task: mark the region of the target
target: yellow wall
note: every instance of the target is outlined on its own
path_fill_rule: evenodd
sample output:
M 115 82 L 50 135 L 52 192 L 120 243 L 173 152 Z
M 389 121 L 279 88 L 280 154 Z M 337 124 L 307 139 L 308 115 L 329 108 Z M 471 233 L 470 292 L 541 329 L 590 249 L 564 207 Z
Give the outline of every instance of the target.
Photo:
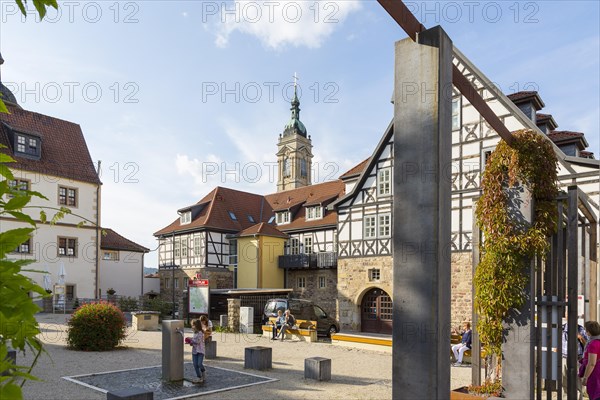
M 237 280 L 238 278 L 237 287 L 240 288 L 257 288 L 257 279 L 258 257 L 257 255 L 258 251 L 258 238 L 250 237 L 243 237 L 238 239 L 238 269 Z
M 261 248 L 261 283 L 262 283 L 261 288 L 285 288 L 284 283 L 284 270 L 278 267 L 278 256 L 283 255 L 285 239 L 266 236 L 260 236 Z
M 238 239 L 238 277 L 237 288 L 284 288 L 284 271 L 278 267 L 278 256 L 283 255 L 285 239 L 265 236 L 260 236 L 256 237 L 243 237 Z

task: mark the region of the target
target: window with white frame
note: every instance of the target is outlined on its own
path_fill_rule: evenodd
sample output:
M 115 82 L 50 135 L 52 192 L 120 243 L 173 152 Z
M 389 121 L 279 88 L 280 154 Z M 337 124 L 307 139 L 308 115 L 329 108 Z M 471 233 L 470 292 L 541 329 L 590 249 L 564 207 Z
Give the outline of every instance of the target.
M 277 223 L 278 225 L 290 223 L 290 212 L 288 211 L 284 211 L 282 212 L 278 212 L 277 215 Z
M 366 239 L 375 238 L 376 236 L 376 216 L 374 215 L 368 215 L 370 216 L 365 216 L 363 220 L 364 226 L 364 238 Z
M 186 277 L 183 278 L 184 283 L 184 287 L 187 289 L 189 285 L 189 279 Z
M 319 276 L 319 280 L 318 278 L 319 284 L 319 288 L 324 289 L 322 288 L 326 288 L 326 277 L 324 276 Z
M 379 237 L 383 238 L 392 236 L 391 235 L 391 214 L 383 214 L 379 215 Z
M 368 271 L 369 277 L 368 275 L 369 281 L 379 281 L 381 278 L 381 273 L 380 269 L 369 269 Z
M 164 281 L 164 285 L 166 289 L 169 289 L 170 287 L 170 280 L 169 278 L 165 278 Z
M 304 238 L 304 253 L 307 254 L 312 254 L 313 252 L 312 237 L 309 236 Z
M 179 278 L 174 278 L 174 285 L 175 289 L 178 289 L 179 287 Z
M 26 136 L 17 133 L 16 138 L 16 148 L 15 146 L 16 153 L 20 153 L 24 155 L 31 156 L 39 160 L 40 154 L 40 139 Z
M 391 195 L 391 168 L 385 168 L 379 170 L 378 175 L 378 182 L 377 186 L 378 190 L 378 196 L 387 196 Z
M 180 223 L 183 224 L 187 224 L 191 223 L 192 218 L 191 217 L 191 211 L 189 211 L 181 214 L 180 219 Z
M 9 179 L 8 184 L 10 188 L 13 192 L 26 191 L 30 189 L 30 181 L 25 179 L 13 179 L 15 180 L 10 180 Z M 9 197 L 13 197 L 12 193 Z
M 201 248 L 201 238 L 199 237 L 194 237 L 193 241 L 194 247 L 194 256 L 200 256 L 202 255 Z
M 13 251 L 16 253 L 26 254 L 30 254 L 31 252 L 31 238 L 30 238 L 16 247 L 17 248 Z
M 174 257 L 178 258 L 179 256 L 180 258 L 180 240 L 181 239 L 177 238 L 174 243 Z
M 490 148 L 485 148 L 482 150 L 481 159 L 481 165 L 480 167 L 481 171 L 484 171 L 488 161 L 492 154 L 495 149 L 495 147 L 488 147 Z
M 61 256 L 72 257 L 76 257 L 77 238 L 72 238 L 58 237 L 58 255 Z
M 292 255 L 298 255 L 299 253 L 299 239 L 297 238 L 290 238 L 289 243 L 289 254 Z
M 306 212 L 306 219 L 309 220 L 321 219 L 323 216 L 323 207 L 319 206 L 307 207 Z
M 297 287 L 300 288 L 305 288 L 306 286 L 306 278 L 304 277 L 298 277 L 297 280 Z
M 237 266 L 238 262 L 237 245 L 237 240 L 233 239 L 232 238 L 229 242 L 229 265 L 233 266 Z
M 61 186 L 59 186 L 58 190 L 59 204 L 68 206 L 77 207 L 77 188 L 72 188 Z
M 188 252 L 189 242 L 187 237 L 185 237 L 181 239 L 181 255 L 182 257 L 186 257 L 188 256 Z
M 452 103 L 452 130 L 456 130 L 460 129 L 461 125 L 460 117 L 461 101 L 461 96 L 453 98 Z
M 102 255 L 103 260 L 110 261 L 118 261 L 119 259 L 119 252 L 114 250 L 103 250 L 103 257 Z

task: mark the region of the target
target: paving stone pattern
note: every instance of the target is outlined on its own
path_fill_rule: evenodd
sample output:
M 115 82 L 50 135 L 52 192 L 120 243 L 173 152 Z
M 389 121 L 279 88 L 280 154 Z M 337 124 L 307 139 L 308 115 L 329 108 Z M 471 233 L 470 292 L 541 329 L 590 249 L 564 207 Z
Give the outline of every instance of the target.
M 205 366 L 207 378 L 203 384 L 196 384 L 191 382 L 195 375 L 192 363 L 184 363 L 184 375 L 186 379 L 182 382 L 171 382 L 161 381 L 161 366 L 138 369 L 75 377 L 71 379 L 108 391 L 112 391 L 134 387 L 141 388 L 154 392 L 154 399 L 159 400 L 195 396 L 227 390 L 238 387 L 270 382 L 274 380 L 270 378 L 246 374 L 230 370 Z

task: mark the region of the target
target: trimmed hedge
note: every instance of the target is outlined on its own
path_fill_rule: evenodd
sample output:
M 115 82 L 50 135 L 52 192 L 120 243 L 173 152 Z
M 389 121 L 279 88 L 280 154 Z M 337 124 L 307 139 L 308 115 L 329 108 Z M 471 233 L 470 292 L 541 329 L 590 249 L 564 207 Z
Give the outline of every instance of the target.
M 69 347 L 76 350 L 91 351 L 104 351 L 111 350 L 118 346 L 126 337 L 126 322 L 123 314 L 121 310 L 112 304 L 104 302 L 86 304 L 77 309 L 73 314 L 68 323 L 67 342 Z

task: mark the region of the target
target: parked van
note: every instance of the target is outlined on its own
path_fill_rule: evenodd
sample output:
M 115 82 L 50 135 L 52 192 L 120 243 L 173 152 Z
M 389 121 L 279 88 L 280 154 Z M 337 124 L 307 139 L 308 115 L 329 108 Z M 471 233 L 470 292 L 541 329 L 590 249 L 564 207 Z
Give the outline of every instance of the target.
M 331 317 L 319 306 L 308 300 L 279 298 L 268 300 L 264 308 L 263 319 L 263 325 L 267 322 L 270 317 L 277 317 L 278 310 L 284 311 L 288 308 L 297 319 L 317 321 L 317 335 L 329 336 L 340 331 L 340 327 L 338 321 Z

